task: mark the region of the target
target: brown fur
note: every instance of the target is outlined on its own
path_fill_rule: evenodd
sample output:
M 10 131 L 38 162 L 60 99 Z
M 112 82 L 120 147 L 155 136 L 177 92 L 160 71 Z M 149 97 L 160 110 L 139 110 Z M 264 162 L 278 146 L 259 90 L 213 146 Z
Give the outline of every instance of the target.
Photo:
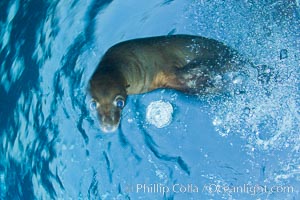
M 238 54 L 232 49 L 217 41 L 198 36 L 182 35 L 173 35 L 171 36 L 163 36 L 131 40 L 119 43 L 111 47 L 105 54 L 99 64 L 90 81 L 90 91 L 92 96 L 99 105 L 98 111 L 101 127 L 107 126 L 106 133 L 111 129 L 115 130 L 119 123 L 121 114 L 121 109 L 116 108 L 113 103 L 116 96 L 121 95 L 126 99 L 127 95 L 144 93 L 159 88 L 170 88 L 178 90 L 185 93 L 194 94 L 204 94 L 215 91 L 211 85 L 211 79 L 216 75 L 221 74 L 229 70 L 234 70 L 238 65 L 240 61 Z M 212 90 L 207 88 L 212 87 Z

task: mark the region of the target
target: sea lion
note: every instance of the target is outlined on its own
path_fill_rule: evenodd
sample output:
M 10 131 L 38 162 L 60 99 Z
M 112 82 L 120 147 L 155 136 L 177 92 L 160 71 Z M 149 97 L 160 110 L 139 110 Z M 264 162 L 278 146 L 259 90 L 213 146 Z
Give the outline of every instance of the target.
M 127 95 L 145 93 L 160 88 L 169 88 L 190 94 L 204 94 L 217 92 L 220 88 L 216 87 L 213 79 L 229 70 L 234 70 L 238 67 L 240 60 L 237 52 L 224 44 L 215 40 L 198 36 L 186 35 L 170 35 L 163 36 L 135 39 L 119 43 L 109 48 L 102 58 L 97 68 L 93 74 L 89 82 L 90 86 L 90 93 L 93 99 L 94 106 L 97 111 L 101 129 L 105 132 L 113 132 L 118 128 L 120 121 L 121 113 L 126 101 Z

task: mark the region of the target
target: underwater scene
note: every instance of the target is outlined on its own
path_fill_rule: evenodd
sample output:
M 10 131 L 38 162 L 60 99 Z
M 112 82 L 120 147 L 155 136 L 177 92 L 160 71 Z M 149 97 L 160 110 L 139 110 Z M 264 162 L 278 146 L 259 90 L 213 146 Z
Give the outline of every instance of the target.
M 146 0 L 1 0 L 0 7 L 0 200 L 33 199 L 95 199 L 99 200 L 126 199 L 171 199 L 178 200 L 223 199 L 240 200 L 257 199 L 300 200 L 300 0 L 294 0 Z M 120 124 L 117 130 L 107 134 L 99 127 L 99 120 L 91 102 L 92 98 L 89 92 L 89 81 L 106 51 L 115 44 L 132 39 L 175 34 L 195 35 L 213 39 L 231 47 L 255 66 L 246 65 L 240 70 L 225 74 L 221 79 L 226 79 L 226 92 L 206 95 L 189 95 L 173 89 L 159 89 L 145 93 L 129 95 L 122 113 Z

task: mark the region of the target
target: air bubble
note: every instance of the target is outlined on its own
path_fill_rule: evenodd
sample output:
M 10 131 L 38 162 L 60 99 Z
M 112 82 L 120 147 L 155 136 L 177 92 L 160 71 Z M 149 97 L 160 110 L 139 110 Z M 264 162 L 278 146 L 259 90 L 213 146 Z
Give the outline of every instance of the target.
M 146 118 L 147 122 L 153 125 L 158 128 L 162 128 L 168 125 L 169 125 L 172 120 L 173 109 L 172 105 L 168 102 L 165 102 L 161 100 L 160 101 L 156 101 L 149 103 L 151 104 L 147 107 L 146 114 Z
M 212 121 L 214 122 L 212 122 L 214 126 L 218 126 L 222 124 L 222 120 L 217 117 Z
M 288 51 L 286 49 L 282 49 L 280 52 L 280 60 L 282 60 L 288 58 Z

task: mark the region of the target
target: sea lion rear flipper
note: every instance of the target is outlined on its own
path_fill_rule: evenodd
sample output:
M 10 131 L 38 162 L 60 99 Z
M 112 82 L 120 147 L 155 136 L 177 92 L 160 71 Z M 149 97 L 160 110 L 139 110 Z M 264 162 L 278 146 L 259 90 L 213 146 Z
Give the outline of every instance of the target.
M 214 63 L 213 63 L 208 60 L 207 61 L 201 60 L 202 61 L 197 60 L 193 60 L 182 68 L 176 68 L 175 73 L 175 80 L 169 82 L 173 84 L 172 88 L 174 88 L 186 93 L 193 94 L 195 94 L 206 93 L 208 89 L 213 87 L 211 80 L 215 73 L 214 71 L 218 71 L 219 66 L 218 66 Z M 173 85 L 176 84 L 176 86 Z

